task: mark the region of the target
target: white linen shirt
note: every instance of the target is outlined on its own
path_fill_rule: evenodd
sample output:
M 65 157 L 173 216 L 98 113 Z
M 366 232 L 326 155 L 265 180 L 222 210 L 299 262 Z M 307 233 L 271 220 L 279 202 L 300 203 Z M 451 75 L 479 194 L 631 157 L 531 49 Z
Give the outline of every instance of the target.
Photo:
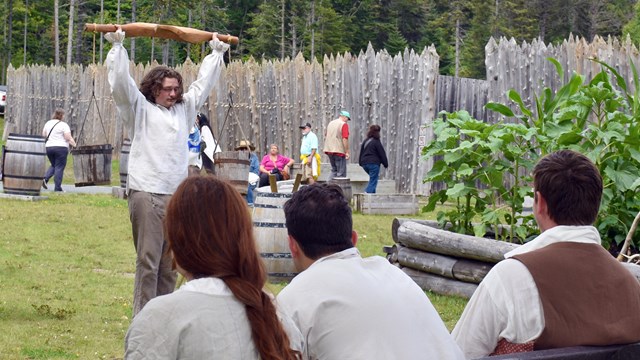
M 222 279 L 209 277 L 189 281 L 174 293 L 157 297 L 149 301 L 141 311 L 134 318 L 126 335 L 125 342 L 125 360 L 148 359 L 253 359 L 259 359 L 259 355 L 252 339 L 251 329 L 246 313 L 245 305 L 238 301 Z M 301 334 L 291 319 L 279 313 L 281 321 L 290 341 L 292 349 L 303 351 L 304 346 Z
M 423 291 L 405 274 L 382 257 L 376 256 L 363 259 L 355 247 L 320 259 L 298 275 L 278 295 L 277 302 L 281 310 L 292 318 L 302 333 L 306 346 L 304 358 L 329 360 L 368 359 L 392 360 L 397 359 L 463 359 L 462 353 L 450 335 L 438 314 Z
M 133 136 L 129 158 L 128 173 L 128 189 L 160 194 L 172 194 L 183 179 L 187 178 L 188 166 L 188 154 L 187 141 L 190 129 L 195 122 L 197 111 L 205 102 L 220 74 L 223 63 L 223 53 L 229 46 L 218 41 L 211 41 L 212 53 L 205 57 L 200 67 L 197 80 L 190 85 L 188 91 L 183 94 L 183 102 L 175 104 L 168 109 L 148 101 L 139 90 L 134 80 L 130 75 L 128 54 L 121 42 L 115 42 L 106 59 L 109 81 L 113 98 L 121 118 L 127 127 L 132 130 Z
M 562 242 L 600 244 L 601 240 L 597 229 L 591 226 L 556 226 L 545 231 L 535 239 L 505 254 L 505 259 L 494 266 L 483 280 L 474 293 L 452 333 L 454 338 L 468 359 L 473 359 L 486 356 L 492 353 L 500 340 L 504 339 L 512 343 L 522 344 L 538 339 L 545 327 L 543 309 L 535 281 L 525 265 L 511 257 L 543 248 L 549 245 Z

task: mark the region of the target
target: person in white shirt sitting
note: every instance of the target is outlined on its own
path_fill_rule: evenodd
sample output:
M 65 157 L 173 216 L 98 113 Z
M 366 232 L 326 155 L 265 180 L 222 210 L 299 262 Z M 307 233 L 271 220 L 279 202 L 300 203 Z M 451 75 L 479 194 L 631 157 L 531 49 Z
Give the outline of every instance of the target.
M 191 176 L 180 185 L 168 204 L 164 226 L 168 244 L 168 251 L 172 252 L 176 268 L 188 282 L 173 293 L 153 298 L 134 318 L 127 333 L 125 343 L 125 359 L 213 359 L 246 360 L 258 359 L 291 360 L 299 359 L 305 342 L 292 320 L 277 312 L 272 296 L 263 290 L 267 275 L 256 246 L 250 214 L 242 197 L 231 184 L 212 176 Z M 210 204 L 216 204 L 216 210 L 211 210 Z
M 541 159 L 533 170 L 534 192 L 533 214 L 542 233 L 531 241 L 505 254 L 506 259 L 495 265 L 483 280 L 468 303 L 452 334 L 468 358 L 583 345 L 598 346 L 640 342 L 640 283 L 602 247 L 599 232 L 592 224 L 596 221 L 603 191 L 603 182 L 597 167 L 586 156 L 570 150 L 560 150 Z
M 462 353 L 451 337 L 440 317 L 423 291 L 406 274 L 383 258 L 378 256 L 363 258 L 355 247 L 358 235 L 353 231 L 351 209 L 340 188 L 334 184 L 315 184 L 301 188 L 284 206 L 289 245 L 296 268 L 301 272 L 278 294 L 277 301 L 280 309 L 292 318 L 299 328 L 306 343 L 304 358 L 317 360 L 374 359 L 463 359 Z

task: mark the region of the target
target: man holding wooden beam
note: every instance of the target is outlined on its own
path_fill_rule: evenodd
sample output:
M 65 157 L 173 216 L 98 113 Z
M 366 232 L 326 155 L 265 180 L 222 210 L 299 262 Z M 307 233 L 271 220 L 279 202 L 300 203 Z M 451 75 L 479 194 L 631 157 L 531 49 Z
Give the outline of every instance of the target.
M 229 45 L 220 42 L 214 32 L 209 44 L 213 52 L 202 60 L 197 80 L 191 84 L 187 92 L 183 93 L 182 77 L 178 72 L 165 66 L 159 66 L 153 69 L 143 78 L 139 89 L 128 71 L 130 63 L 126 49 L 121 45 L 126 35 L 118 25 L 118 31 L 104 35 L 113 45 L 107 56 L 106 62 L 112 95 L 120 116 L 133 135 L 129 160 L 127 188 L 129 209 L 134 242 L 137 254 L 133 304 L 134 317 L 153 297 L 173 292 L 177 276 L 173 268 L 171 253 L 166 253 L 167 245 L 163 235 L 163 222 L 165 207 L 170 197 L 187 174 L 188 164 L 188 149 L 185 144 L 197 113 L 208 97 L 224 65 L 223 56 Z
M 534 169 L 534 216 L 542 233 L 535 239 L 505 254 L 506 259 L 496 264 L 483 280 L 466 307 L 452 334 L 468 358 L 528 351 L 585 345 L 597 346 L 634 343 L 640 341 L 640 283 L 602 247 L 598 230 L 592 226 L 597 217 L 603 191 L 602 178 L 596 166 L 584 155 L 568 150 L 562 150 L 543 157 Z

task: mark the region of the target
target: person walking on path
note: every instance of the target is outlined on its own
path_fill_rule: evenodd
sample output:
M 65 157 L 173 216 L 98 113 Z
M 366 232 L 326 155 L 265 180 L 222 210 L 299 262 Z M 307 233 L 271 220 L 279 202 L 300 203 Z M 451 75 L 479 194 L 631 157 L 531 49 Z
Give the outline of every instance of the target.
M 54 191 L 58 192 L 62 192 L 62 183 L 64 170 L 66 166 L 69 149 L 69 145 L 75 147 L 76 143 L 71 134 L 70 128 L 68 124 L 62 120 L 64 116 L 64 110 L 60 108 L 56 108 L 51 118 L 45 125 L 42 134 L 46 139 L 45 144 L 47 156 L 51 164 L 45 174 L 42 185 L 44 189 L 48 189 L 47 183 L 52 176 L 54 177 Z
M 349 127 L 347 122 L 350 120 L 350 116 L 349 112 L 343 110 L 340 113 L 339 117 L 328 124 L 325 134 L 324 145 L 323 151 L 329 158 L 331 166 L 331 173 L 329 179 L 330 180 L 336 177 L 347 177 L 347 161 L 350 157 L 349 146 Z
M 366 193 L 376 193 L 376 191 L 379 175 L 380 167 L 381 163 L 385 168 L 388 168 L 388 162 L 385 150 L 380 140 L 380 135 L 381 127 L 378 125 L 371 125 L 367 134 L 367 137 L 361 145 L 359 159 L 359 164 L 369 176 L 369 181 L 365 190 Z
M 229 45 L 220 42 L 215 33 L 209 43 L 213 51 L 203 59 L 197 78 L 184 94 L 182 75 L 167 66 L 159 66 L 151 70 L 142 80 L 139 89 L 129 72 L 130 61 L 127 52 L 122 43 L 126 35 L 119 27 L 116 32 L 106 34 L 105 38 L 114 45 L 105 58 L 112 95 L 120 117 L 133 134 L 128 170 L 127 193 L 134 245 L 137 253 L 133 303 L 134 316 L 154 297 L 172 292 L 175 288 L 176 274 L 172 269 L 172 255 L 167 251 L 167 243 L 163 235 L 162 223 L 167 203 L 179 184 L 188 176 L 188 149 L 185 143 L 196 118 L 197 112 L 208 97 L 224 65 L 223 56 Z
M 311 123 L 306 123 L 306 124 L 299 126 L 303 135 L 301 140 L 300 155 L 302 161 L 303 181 L 306 181 L 309 185 L 313 184 L 319 175 L 320 163 L 320 157 L 317 151 L 318 149 L 318 139 L 315 133 L 311 129 Z

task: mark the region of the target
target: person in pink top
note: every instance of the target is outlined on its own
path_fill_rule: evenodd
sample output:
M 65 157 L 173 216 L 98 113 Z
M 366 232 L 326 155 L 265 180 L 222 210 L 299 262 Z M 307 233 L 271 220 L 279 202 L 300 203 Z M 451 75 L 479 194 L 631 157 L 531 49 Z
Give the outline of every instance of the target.
M 283 180 L 283 171 L 290 175 L 290 167 L 294 164 L 294 160 L 283 155 L 279 154 L 279 147 L 275 144 L 271 144 L 269 153 L 264 156 L 260 164 L 260 178 L 259 187 L 266 186 L 269 184 L 269 174 L 275 174 L 278 181 Z

